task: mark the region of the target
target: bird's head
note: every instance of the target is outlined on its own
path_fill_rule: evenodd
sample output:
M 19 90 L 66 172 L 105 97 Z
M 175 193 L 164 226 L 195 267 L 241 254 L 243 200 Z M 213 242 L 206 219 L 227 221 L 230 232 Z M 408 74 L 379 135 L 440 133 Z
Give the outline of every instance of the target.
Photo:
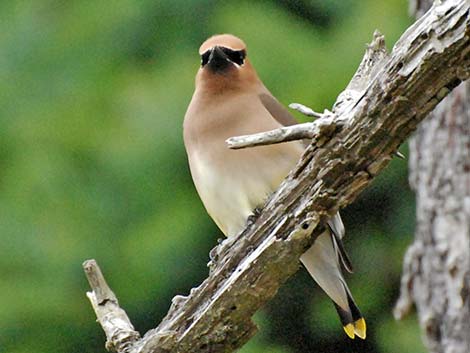
M 255 82 L 259 80 L 247 57 L 247 51 L 245 43 L 236 36 L 230 34 L 214 35 L 206 40 L 200 47 L 199 52 L 201 59 L 201 65 L 196 78 L 196 85 L 221 92 L 228 89 L 235 89 L 241 86 Z

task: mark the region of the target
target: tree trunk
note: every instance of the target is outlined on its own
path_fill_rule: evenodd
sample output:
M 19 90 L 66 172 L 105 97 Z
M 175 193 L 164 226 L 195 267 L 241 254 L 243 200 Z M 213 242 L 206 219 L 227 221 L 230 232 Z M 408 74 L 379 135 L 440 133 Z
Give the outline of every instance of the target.
M 401 295 L 395 310 L 396 317 L 401 319 L 415 302 L 425 342 L 430 352 L 463 353 L 470 353 L 470 108 L 470 82 L 462 84 L 443 100 L 429 117 L 422 122 L 410 144 L 410 184 L 416 193 L 417 211 L 417 219 L 415 239 L 405 256 Z M 418 18 L 431 6 L 431 0 L 410 1 L 412 11 Z

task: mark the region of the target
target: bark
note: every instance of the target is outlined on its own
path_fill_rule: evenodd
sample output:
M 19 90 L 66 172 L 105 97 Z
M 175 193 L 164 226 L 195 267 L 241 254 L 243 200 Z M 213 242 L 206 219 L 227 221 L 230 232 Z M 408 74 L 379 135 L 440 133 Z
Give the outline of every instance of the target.
M 167 315 L 156 329 L 151 330 L 141 339 L 134 339 L 126 348 L 128 352 L 230 352 L 242 346 L 257 330 L 251 319 L 252 315 L 275 294 L 280 285 L 299 268 L 298 258 L 310 246 L 322 229 L 323 223 L 341 208 L 352 202 L 358 195 L 388 163 L 399 146 L 416 128 L 419 122 L 460 82 L 470 77 L 470 4 L 465 0 L 447 0 L 412 25 L 397 43 L 390 57 L 386 53 L 382 37 L 377 35 L 349 86 L 339 97 L 331 116 L 333 129 L 321 129 L 323 135 L 315 137 L 297 165 L 280 187 L 267 201 L 260 213 L 250 221 L 246 229 L 239 235 L 226 240 L 211 252 L 213 259 L 209 276 L 199 287 L 193 289 L 188 297 L 176 296 Z M 99 290 L 99 283 L 90 281 L 93 291 L 88 294 L 98 318 L 109 339 L 112 331 L 108 324 L 110 314 L 103 315 L 98 306 L 108 304 L 94 300 Z M 110 347 L 121 347 L 119 340 L 135 334 L 131 325 L 126 325 L 123 335 L 116 335 Z M 96 269 L 87 272 L 89 277 Z
M 409 248 L 405 257 L 400 298 L 395 309 L 395 317 L 402 318 L 415 302 L 425 343 L 430 352 L 463 353 L 470 353 L 470 83 L 460 84 L 419 127 L 410 144 L 410 184 L 416 193 L 417 207 L 417 222 L 414 242 Z M 420 17 L 431 4 L 429 0 L 412 1 L 411 8 L 416 16 Z

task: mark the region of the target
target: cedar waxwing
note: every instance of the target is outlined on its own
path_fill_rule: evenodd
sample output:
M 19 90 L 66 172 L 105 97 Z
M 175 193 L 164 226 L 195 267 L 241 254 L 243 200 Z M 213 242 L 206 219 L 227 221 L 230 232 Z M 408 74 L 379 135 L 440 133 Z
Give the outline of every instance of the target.
M 261 82 L 247 57 L 246 44 L 232 34 L 214 35 L 200 46 L 201 66 L 196 76 L 195 90 L 184 119 L 184 140 L 192 177 L 198 193 L 208 213 L 226 236 L 232 236 L 242 231 L 246 226 L 247 219 L 256 207 L 262 206 L 267 197 L 276 190 L 282 181 L 296 164 L 304 150 L 305 145 L 299 141 L 235 150 L 229 149 L 225 141 L 230 137 L 258 133 L 297 123 Z M 364 339 L 366 335 L 366 324 L 344 280 L 340 266 L 351 272 L 351 265 L 342 245 L 344 227 L 339 212 L 328 223 L 329 229 L 320 235 L 300 259 L 310 274 L 332 300 L 338 312 L 345 331 L 350 338 L 357 336 Z

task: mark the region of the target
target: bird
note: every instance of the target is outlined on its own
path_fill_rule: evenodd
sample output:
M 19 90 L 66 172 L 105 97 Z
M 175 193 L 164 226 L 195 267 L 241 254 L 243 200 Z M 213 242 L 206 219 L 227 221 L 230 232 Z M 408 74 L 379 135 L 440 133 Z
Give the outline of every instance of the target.
M 247 220 L 279 186 L 299 160 L 306 147 L 305 142 L 299 141 L 235 150 L 228 149 L 225 141 L 230 137 L 257 133 L 295 124 L 296 120 L 267 89 L 258 76 L 247 55 L 247 49 L 243 40 L 231 34 L 219 34 L 209 37 L 199 48 L 201 63 L 196 75 L 194 92 L 184 117 L 183 128 L 183 138 L 193 182 L 207 212 L 225 236 L 230 237 L 240 233 L 247 226 Z M 366 336 L 366 323 L 350 292 L 342 273 L 342 268 L 352 273 L 351 263 L 342 244 L 345 229 L 340 214 L 336 213 L 327 223 L 327 230 L 317 237 L 313 244 L 299 259 L 313 278 L 333 302 L 347 336 L 354 340 L 356 336 L 364 340 Z

